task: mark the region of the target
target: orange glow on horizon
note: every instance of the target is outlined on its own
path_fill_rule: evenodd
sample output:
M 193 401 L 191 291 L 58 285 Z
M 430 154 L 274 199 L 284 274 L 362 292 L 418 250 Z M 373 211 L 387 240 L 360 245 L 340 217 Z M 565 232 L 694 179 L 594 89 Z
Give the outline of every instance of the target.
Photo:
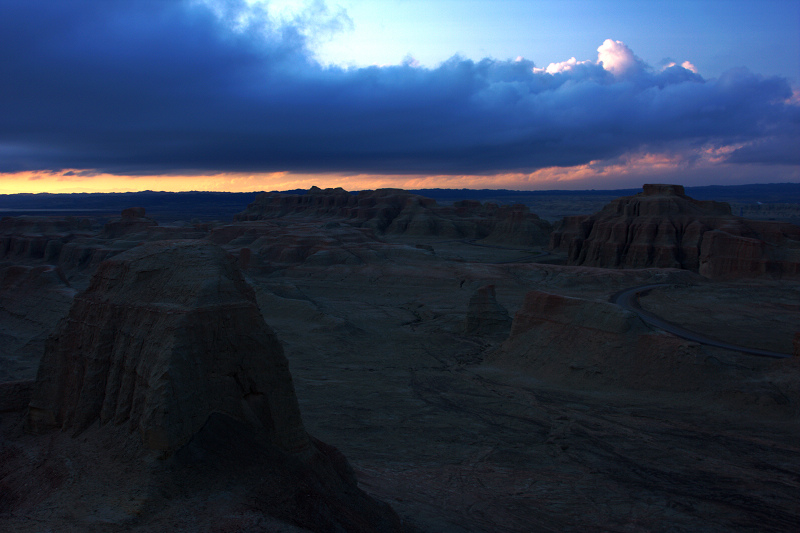
M 29 193 L 93 193 L 153 191 L 177 192 L 182 191 L 246 192 L 279 190 L 338 187 L 348 190 L 362 190 L 384 188 L 418 189 L 431 188 L 456 189 L 466 188 L 479 189 L 524 189 L 562 188 L 570 182 L 587 180 L 603 175 L 588 164 L 576 167 L 543 169 L 532 173 L 503 173 L 488 175 L 421 175 L 339 174 L 335 173 L 299 174 L 284 172 L 249 174 L 228 173 L 204 175 L 164 175 L 124 176 L 76 170 L 57 172 L 25 172 L 0 174 L 0 194 Z
M 723 163 L 725 156 L 742 145 L 731 146 L 706 146 L 694 153 L 691 160 L 676 154 L 650 153 L 628 154 L 610 161 L 597 161 L 570 167 L 552 167 L 530 172 L 510 172 L 487 175 L 430 175 L 322 173 L 306 174 L 285 171 L 265 173 L 233 173 L 129 176 L 98 173 L 88 170 L 38 171 L 0 174 L 0 194 L 31 193 L 123 192 L 154 191 L 176 192 L 183 191 L 247 192 L 336 187 L 352 191 L 385 188 L 420 189 L 502 189 L 519 190 L 606 189 L 638 187 L 647 182 L 685 183 L 692 185 L 699 180 L 727 181 L 725 176 L 736 176 L 739 183 L 754 183 L 745 176 L 752 175 L 767 178 L 766 172 L 772 172 L 775 182 L 800 181 L 800 171 L 795 167 L 791 169 L 759 166 L 757 171 Z

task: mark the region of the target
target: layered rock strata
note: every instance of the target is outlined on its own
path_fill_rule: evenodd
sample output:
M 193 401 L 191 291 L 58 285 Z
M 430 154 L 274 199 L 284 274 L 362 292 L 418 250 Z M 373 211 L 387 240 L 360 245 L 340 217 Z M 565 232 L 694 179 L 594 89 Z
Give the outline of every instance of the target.
M 486 239 L 494 241 L 526 245 L 546 244 L 551 228 L 550 224 L 529 211 L 525 205 L 500 206 L 493 203 L 482 204 L 475 201 L 463 201 L 447 207 L 437 205 L 436 201 L 398 189 L 382 189 L 352 194 L 340 188 L 323 190 L 313 186 L 306 194 L 263 193 L 241 213 L 236 216 L 237 221 L 249 221 L 288 217 L 332 218 L 360 227 L 371 228 L 378 234 L 425 236 L 438 236 L 452 238 Z
M 552 233 L 550 243 L 551 249 L 566 252 L 568 264 L 614 268 L 680 268 L 694 271 L 713 279 L 720 279 L 768 275 L 774 277 L 797 277 L 800 273 L 800 227 L 787 223 L 755 221 L 733 216 L 729 205 L 723 202 L 699 201 L 686 196 L 681 185 L 645 185 L 642 193 L 612 201 L 601 211 L 592 215 L 565 218 Z

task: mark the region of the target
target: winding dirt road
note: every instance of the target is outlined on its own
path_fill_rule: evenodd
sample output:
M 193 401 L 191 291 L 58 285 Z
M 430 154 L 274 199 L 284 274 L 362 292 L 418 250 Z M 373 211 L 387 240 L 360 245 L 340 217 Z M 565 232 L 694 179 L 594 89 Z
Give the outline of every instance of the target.
M 644 322 L 682 338 L 695 342 L 758 356 L 777 358 L 790 358 L 790 354 L 750 348 L 720 341 L 686 329 L 680 326 L 667 321 L 643 309 L 638 302 L 639 296 L 657 288 L 671 286 L 663 283 L 638 286 L 624 290 L 612 295 L 610 301 L 638 315 Z

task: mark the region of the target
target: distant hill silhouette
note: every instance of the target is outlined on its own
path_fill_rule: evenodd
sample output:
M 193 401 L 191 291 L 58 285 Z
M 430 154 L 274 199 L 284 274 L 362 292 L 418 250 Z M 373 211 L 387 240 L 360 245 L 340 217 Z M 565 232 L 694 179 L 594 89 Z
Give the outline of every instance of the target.
M 159 221 L 202 219 L 230 219 L 255 199 L 260 192 L 237 193 L 217 192 L 173 192 L 144 191 L 123 193 L 36 193 L 28 193 L 0 195 L 0 216 L 30 214 L 88 214 L 99 218 L 117 216 L 122 209 L 132 206 L 140 206 L 145 208 L 149 216 Z M 559 198 L 567 201 L 571 198 L 614 197 L 627 196 L 638 193 L 640 188 L 607 190 L 558 190 L 520 191 L 504 189 L 415 189 L 408 192 L 434 199 L 442 205 L 461 200 L 495 201 L 502 204 L 531 201 L 548 198 Z M 800 183 L 779 183 L 724 186 L 685 187 L 686 193 L 697 200 L 716 200 L 734 203 L 769 203 L 800 204 Z M 288 191 L 271 191 L 295 194 L 305 194 L 306 190 L 296 189 Z

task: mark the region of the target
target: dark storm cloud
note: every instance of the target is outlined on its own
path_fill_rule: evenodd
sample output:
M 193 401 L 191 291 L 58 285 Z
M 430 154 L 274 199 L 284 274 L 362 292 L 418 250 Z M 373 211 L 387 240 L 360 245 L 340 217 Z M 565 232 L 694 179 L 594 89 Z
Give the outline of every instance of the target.
M 549 73 L 534 70 L 533 62 L 486 60 L 476 62 L 454 57 L 433 70 L 406 65 L 352 69 L 324 68 L 315 62 L 307 47 L 307 34 L 333 29 L 347 21 L 331 14 L 320 4 L 292 24 L 280 24 L 260 12 L 244 20 L 241 2 L 206 3 L 158 0 L 59 0 L 0 0 L 0 171 L 78 168 L 125 174 L 189 171 L 336 171 L 390 173 L 482 173 L 573 165 L 617 156 L 629 151 L 711 143 L 743 145 L 731 158 L 747 162 L 798 161 L 793 147 L 800 138 L 799 107 L 785 104 L 792 91 L 784 79 L 762 77 L 740 69 L 709 81 L 679 65 L 655 72 L 620 43 L 606 41 L 600 51 L 601 62 L 566 62 Z

